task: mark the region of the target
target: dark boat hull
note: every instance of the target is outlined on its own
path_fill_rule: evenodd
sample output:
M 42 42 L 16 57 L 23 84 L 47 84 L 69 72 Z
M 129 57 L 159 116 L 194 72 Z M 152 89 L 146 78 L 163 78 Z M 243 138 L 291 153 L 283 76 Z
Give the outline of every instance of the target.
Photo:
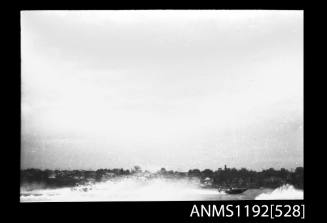
M 227 194 L 240 194 L 247 190 L 246 188 L 236 188 L 234 189 L 229 189 L 225 191 Z

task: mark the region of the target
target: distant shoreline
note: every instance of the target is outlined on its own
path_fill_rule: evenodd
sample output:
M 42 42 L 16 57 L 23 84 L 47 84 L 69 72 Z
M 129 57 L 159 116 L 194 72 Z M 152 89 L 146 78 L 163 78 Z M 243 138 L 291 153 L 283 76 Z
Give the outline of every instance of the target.
M 293 172 L 285 169 L 276 170 L 272 168 L 260 171 L 248 170 L 244 168 L 240 169 L 230 168 L 225 167 L 224 169 L 220 168 L 215 171 L 208 169 L 201 171 L 198 169 L 192 169 L 187 172 L 182 172 L 170 170 L 168 171 L 164 168 L 156 172 L 142 171 L 140 167 L 137 166 L 131 170 L 121 168 L 109 169 L 87 170 L 51 170 L 29 169 L 21 170 L 20 179 L 21 187 L 30 188 L 49 188 L 72 187 L 79 185 L 82 185 L 94 182 L 101 182 L 109 180 L 119 179 L 121 177 L 136 177 L 146 179 L 151 179 L 160 177 L 174 179 L 184 179 L 197 180 L 200 185 L 205 188 L 234 187 L 242 187 L 254 189 L 263 187 L 264 188 L 277 188 L 285 184 L 290 184 L 299 189 L 303 189 L 303 167 L 297 167 Z

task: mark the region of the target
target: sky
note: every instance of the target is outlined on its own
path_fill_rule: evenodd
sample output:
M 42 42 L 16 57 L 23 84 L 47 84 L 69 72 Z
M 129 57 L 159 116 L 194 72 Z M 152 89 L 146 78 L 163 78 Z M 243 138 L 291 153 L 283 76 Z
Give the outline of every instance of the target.
M 115 11 L 21 11 L 21 79 L 22 83 L 21 116 L 21 168 L 65 169 L 132 168 L 136 165 L 149 170 L 157 170 L 161 168 L 183 171 L 209 168 L 215 170 L 224 166 L 259 170 L 267 168 L 293 168 L 303 165 L 303 11 L 285 11 L 176 10 L 121 10 Z

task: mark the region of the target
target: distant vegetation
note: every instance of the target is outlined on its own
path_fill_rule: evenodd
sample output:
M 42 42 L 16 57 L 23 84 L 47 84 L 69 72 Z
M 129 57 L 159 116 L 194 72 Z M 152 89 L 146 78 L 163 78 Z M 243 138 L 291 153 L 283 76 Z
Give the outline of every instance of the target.
M 91 170 L 51 170 L 29 169 L 21 170 L 21 186 L 34 184 L 39 185 L 44 188 L 49 188 L 66 187 L 80 185 L 91 182 L 99 182 L 112 179 L 119 177 L 128 176 L 132 175 L 149 178 L 162 177 L 180 179 L 182 178 L 199 179 L 201 183 L 205 183 L 209 187 L 235 187 L 258 188 L 262 187 L 269 188 L 276 188 L 286 184 L 290 184 L 300 189 L 303 189 L 303 167 L 297 167 L 293 172 L 285 169 L 276 170 L 272 168 L 260 171 L 248 170 L 244 168 L 240 169 L 230 168 L 220 168 L 214 171 L 210 169 L 206 169 L 202 171 L 198 169 L 192 169 L 187 172 L 181 172 L 170 170 L 169 171 L 163 168 L 155 173 L 151 173 L 148 171 L 144 171 L 137 165 L 133 170 L 123 169 L 99 169 L 95 171 Z

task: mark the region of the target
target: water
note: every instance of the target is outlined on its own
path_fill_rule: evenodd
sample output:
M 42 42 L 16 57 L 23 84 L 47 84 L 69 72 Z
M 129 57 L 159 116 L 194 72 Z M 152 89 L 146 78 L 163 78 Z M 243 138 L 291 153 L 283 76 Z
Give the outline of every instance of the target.
M 258 199 L 262 200 L 267 199 L 303 199 L 303 191 L 294 189 L 294 187 L 290 185 L 286 185 L 280 188 L 274 189 L 250 189 L 241 194 L 235 195 L 230 195 L 223 192 L 220 192 L 216 189 L 207 189 L 201 188 L 198 182 L 189 180 L 181 179 L 177 180 L 160 178 L 153 179 L 137 178 L 129 177 L 127 178 L 121 178 L 100 183 L 94 183 L 87 185 L 72 187 L 53 189 L 37 189 L 36 184 L 32 187 L 22 187 L 20 198 L 21 202 L 51 202 L 74 201 L 179 201 L 212 200 L 251 200 Z

